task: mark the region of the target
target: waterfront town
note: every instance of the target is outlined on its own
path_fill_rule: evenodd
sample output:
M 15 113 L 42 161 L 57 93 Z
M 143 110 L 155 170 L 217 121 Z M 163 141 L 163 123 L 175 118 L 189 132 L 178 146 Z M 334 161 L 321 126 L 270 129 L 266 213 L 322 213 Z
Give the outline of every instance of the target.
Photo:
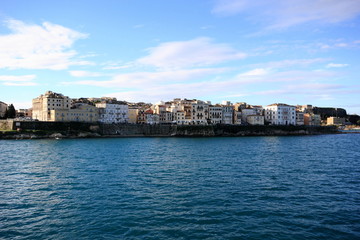
M 360 117 L 357 115 L 347 115 L 346 110 L 341 108 L 330 108 L 314 107 L 311 105 L 298 105 L 294 106 L 283 103 L 274 103 L 266 106 L 252 105 L 245 102 L 240 102 L 232 103 L 228 100 L 221 103 L 213 104 L 209 101 L 205 101 L 194 99 L 184 99 L 176 98 L 170 101 L 164 102 L 162 101 L 155 104 L 143 103 L 144 102 L 134 103 L 120 101 L 115 98 L 106 97 L 96 98 L 84 98 L 74 99 L 59 93 L 48 91 L 32 100 L 32 108 L 28 109 L 20 109 L 16 110 L 12 104 L 9 105 L 0 101 L 0 118 L 5 119 L 13 118 L 17 120 L 24 121 L 65 122 L 78 122 L 112 124 L 119 124 L 123 123 L 134 124 L 151 124 L 202 125 L 231 124 L 236 125 L 309 125 L 307 126 L 358 124 L 360 123 Z

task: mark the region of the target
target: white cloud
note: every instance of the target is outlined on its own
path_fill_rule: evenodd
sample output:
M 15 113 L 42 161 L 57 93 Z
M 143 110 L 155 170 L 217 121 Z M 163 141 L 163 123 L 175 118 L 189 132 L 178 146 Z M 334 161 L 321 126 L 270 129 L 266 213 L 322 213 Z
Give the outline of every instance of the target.
M 345 21 L 354 18 L 360 14 L 360 1 L 354 0 L 272 0 L 262 1 L 242 0 L 217 0 L 213 10 L 214 14 L 231 15 L 242 13 L 249 13 L 267 24 L 270 29 L 285 28 L 300 24 L 311 22 L 334 23 Z
M 173 83 L 188 81 L 194 79 L 200 79 L 206 76 L 221 73 L 226 70 L 222 68 L 214 68 L 216 69 L 207 68 L 205 69 L 176 70 L 174 71 L 152 72 L 140 72 L 121 74 L 117 75 L 110 80 L 106 81 L 99 81 L 91 80 L 70 82 L 73 84 L 86 85 L 103 87 L 116 88 L 144 88 L 153 86 L 158 84 L 163 85 L 167 85 Z M 62 84 L 70 84 L 67 81 Z
M 39 85 L 33 81 L 36 77 L 36 75 L 19 75 L 15 76 L 11 75 L 0 75 L 0 82 L 3 82 L 2 85 L 7 86 L 32 86 Z
M 71 47 L 76 40 L 87 37 L 87 35 L 78 32 L 65 27 L 47 22 L 42 23 L 42 25 L 27 24 L 17 20 L 9 20 L 4 23 L 11 30 L 10 34 L 0 36 L 0 68 L 19 69 L 19 68 L 30 69 L 44 69 L 59 70 L 68 68 L 69 65 L 80 65 L 89 64 L 89 62 L 83 61 L 79 62 L 73 59 L 78 54 Z
M 325 66 L 328 68 L 340 68 L 348 66 L 348 64 L 342 64 L 330 63 Z
M 226 61 L 242 59 L 246 57 L 246 54 L 237 51 L 226 44 L 213 43 L 211 39 L 203 37 L 187 41 L 180 41 L 163 43 L 156 47 L 148 49 L 149 55 L 139 59 L 137 62 L 141 64 L 149 65 L 165 69 L 176 69 L 192 67 L 199 67 L 212 65 L 221 63 Z
M 114 89 L 114 92 L 107 95 L 130 101 L 156 102 L 160 100 L 168 100 L 175 97 L 190 98 L 197 98 L 207 100 L 207 96 L 218 96 L 220 92 L 224 96 L 237 97 L 259 95 L 289 93 L 296 93 L 300 92 L 305 95 L 308 93 L 312 95 L 318 94 L 325 89 L 329 92 L 333 90 L 333 85 L 324 85 L 323 82 L 331 80 L 335 73 L 328 71 L 292 71 L 274 72 L 267 69 L 257 69 L 239 74 L 233 77 L 225 77 L 221 75 L 230 69 L 200 69 L 182 70 L 158 72 L 146 72 L 123 74 L 118 75 L 107 81 L 98 81 L 92 80 L 71 82 L 66 84 L 73 84 L 103 87 Z M 299 89 L 295 87 L 283 88 L 284 84 L 296 85 Z M 269 92 L 269 90 L 259 90 L 264 87 L 271 90 L 276 92 Z
M 11 75 L 0 75 L 0 82 L 3 82 L 2 85 L 11 86 L 31 86 L 38 85 L 33 81 L 36 77 L 36 75 L 19 75 L 15 76 Z
M 4 81 L 19 82 L 31 81 L 35 79 L 36 77 L 36 75 L 22 75 L 18 76 L 20 75 L 15 76 L 11 75 L 0 75 L 0 81 Z
M 97 77 L 104 76 L 104 74 L 96 72 L 80 71 L 69 71 L 70 75 L 76 77 Z
M 10 86 L 35 86 L 39 84 L 32 82 L 31 82 L 4 82 L 3 85 Z
M 268 68 L 283 68 L 295 66 L 298 68 L 299 67 L 303 67 L 311 65 L 316 63 L 320 63 L 329 60 L 325 58 L 313 58 L 311 59 L 287 59 L 279 61 L 275 61 L 266 63 L 258 64 L 261 65 L 265 66 Z
M 131 63 L 117 62 L 111 61 L 107 61 L 109 62 L 102 63 L 101 65 L 105 66 L 101 68 L 104 70 L 113 70 L 124 69 L 129 68 L 134 66 L 131 66 L 135 64 Z
M 270 72 L 266 69 L 258 68 L 257 69 L 251 70 L 247 72 L 241 74 L 238 76 L 261 76 L 266 75 Z

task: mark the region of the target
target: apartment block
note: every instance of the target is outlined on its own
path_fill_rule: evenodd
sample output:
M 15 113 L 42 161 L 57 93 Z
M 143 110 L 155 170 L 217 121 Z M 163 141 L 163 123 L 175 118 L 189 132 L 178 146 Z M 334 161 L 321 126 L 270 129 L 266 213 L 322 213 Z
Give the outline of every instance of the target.
M 296 123 L 296 107 L 281 103 L 275 103 L 277 104 L 272 104 L 265 107 L 265 120 L 269 122 L 273 125 L 295 125 Z

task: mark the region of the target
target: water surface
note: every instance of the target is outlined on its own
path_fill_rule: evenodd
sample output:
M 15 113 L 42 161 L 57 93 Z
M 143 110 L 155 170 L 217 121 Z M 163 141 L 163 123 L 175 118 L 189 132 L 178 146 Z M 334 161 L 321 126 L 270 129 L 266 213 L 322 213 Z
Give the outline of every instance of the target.
M 188 138 L 140 138 L 0 141 L 0 238 L 7 239 L 360 239 L 360 134 L 355 134 L 295 137 Z

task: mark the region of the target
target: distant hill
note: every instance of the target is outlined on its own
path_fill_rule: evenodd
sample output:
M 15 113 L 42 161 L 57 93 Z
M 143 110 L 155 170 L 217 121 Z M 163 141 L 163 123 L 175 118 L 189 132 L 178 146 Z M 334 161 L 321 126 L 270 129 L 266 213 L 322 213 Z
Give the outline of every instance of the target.
M 336 117 L 345 118 L 347 117 L 347 113 L 345 109 L 341 108 L 328 108 L 318 107 L 314 107 L 313 110 L 314 114 L 320 114 L 322 120 L 326 120 L 329 117 Z

